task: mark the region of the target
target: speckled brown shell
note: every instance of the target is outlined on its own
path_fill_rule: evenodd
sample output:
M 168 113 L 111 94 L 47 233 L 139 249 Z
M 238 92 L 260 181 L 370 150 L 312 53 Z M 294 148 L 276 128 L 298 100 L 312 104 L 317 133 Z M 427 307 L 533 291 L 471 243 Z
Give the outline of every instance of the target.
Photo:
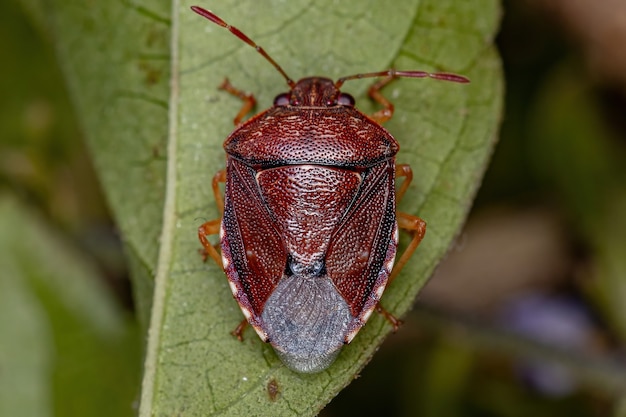
M 386 130 L 353 107 L 336 105 L 327 107 L 276 106 L 254 117 L 236 129 L 223 144 L 228 156 L 224 214 L 221 233 L 223 263 L 233 294 L 247 319 L 263 340 L 270 342 L 283 361 L 298 372 L 316 372 L 329 366 L 345 343 L 349 343 L 369 317 L 382 295 L 393 265 L 397 244 L 397 226 L 395 216 L 394 166 L 399 144 Z

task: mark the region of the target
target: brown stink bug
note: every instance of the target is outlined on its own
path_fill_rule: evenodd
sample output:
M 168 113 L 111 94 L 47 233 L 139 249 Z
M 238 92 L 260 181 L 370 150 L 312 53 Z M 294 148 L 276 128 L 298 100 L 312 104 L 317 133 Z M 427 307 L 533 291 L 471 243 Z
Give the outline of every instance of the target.
M 235 129 L 224 142 L 227 158 L 226 169 L 217 173 L 213 180 L 213 191 L 223 218 L 207 222 L 199 228 L 198 236 L 208 255 L 224 268 L 233 294 L 246 318 L 234 333 L 240 338 L 246 323 L 251 324 L 263 341 L 270 343 L 283 362 L 294 371 L 309 373 L 322 371 L 333 362 L 343 345 L 349 343 L 377 308 L 396 328 L 399 322 L 378 304 L 387 284 L 397 276 L 424 236 L 426 225 L 422 218 L 396 211 L 396 202 L 402 198 L 412 178 L 410 166 L 394 164 L 399 144 L 380 124 L 392 118 L 394 106 L 380 93 L 381 89 L 396 77 L 430 78 L 463 83 L 468 79 L 454 74 L 391 70 L 343 77 L 335 81 L 321 77 L 306 77 L 295 83 L 264 50 L 238 29 L 229 25 L 210 11 L 194 6 L 193 11 L 225 28 L 257 50 L 284 76 L 291 90 L 277 96 L 272 107 L 241 123 L 255 103 L 254 97 L 237 90 L 226 79 L 221 88 L 243 100 L 243 107 L 234 119 Z M 384 77 L 369 89 L 370 97 L 382 105 L 382 109 L 369 117 L 355 108 L 353 97 L 339 90 L 345 81 L 367 77 Z M 412 240 L 394 267 L 399 227 L 412 233 Z M 206 237 L 218 233 L 220 237 L 221 256 Z M 219 182 L 225 183 L 225 199 L 220 196 Z M 395 177 L 404 178 L 396 192 Z

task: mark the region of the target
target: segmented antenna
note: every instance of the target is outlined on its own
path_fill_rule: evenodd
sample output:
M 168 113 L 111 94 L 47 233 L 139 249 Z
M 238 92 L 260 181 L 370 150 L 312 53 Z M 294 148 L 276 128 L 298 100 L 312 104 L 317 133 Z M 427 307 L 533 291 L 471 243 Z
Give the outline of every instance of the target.
M 423 71 L 399 71 L 392 69 L 385 71 L 357 74 L 340 78 L 336 81 L 335 85 L 338 89 L 347 81 L 355 79 L 368 78 L 385 76 L 392 77 L 423 78 L 430 78 L 447 81 L 461 83 L 468 83 L 469 79 L 459 75 L 448 73 L 431 73 Z M 198 6 L 191 6 L 191 9 L 196 13 L 204 17 L 214 23 L 229 30 L 233 34 L 251 46 L 275 67 L 285 79 L 290 88 L 294 88 L 296 84 L 276 62 L 271 58 L 267 52 L 236 27 L 232 26 L 210 11 Z
M 286 80 L 287 84 L 293 89 L 296 84 L 286 73 L 266 52 L 262 47 L 258 45 L 241 31 L 237 28 L 228 24 L 219 17 L 210 11 L 209 11 L 198 6 L 191 6 L 191 9 L 198 14 L 204 17 L 214 23 L 227 29 L 236 36 L 251 46 L 275 67 L 282 75 Z
M 384 76 L 393 77 L 422 78 L 430 78 L 447 81 L 461 83 L 468 83 L 471 81 L 467 78 L 456 74 L 446 73 L 431 73 L 423 71 L 399 71 L 392 69 L 389 70 L 369 73 L 357 74 L 340 78 L 335 83 L 336 88 L 340 89 L 344 82 L 349 80 Z

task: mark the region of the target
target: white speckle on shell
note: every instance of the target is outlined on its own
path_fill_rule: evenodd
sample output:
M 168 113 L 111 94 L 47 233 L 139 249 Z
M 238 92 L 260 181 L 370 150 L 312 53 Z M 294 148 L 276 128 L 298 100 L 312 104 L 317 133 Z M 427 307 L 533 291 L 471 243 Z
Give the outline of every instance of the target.
M 388 273 L 392 273 L 391 272 L 393 269 L 395 261 L 395 258 L 392 257 L 385 265 L 385 269 L 386 268 Z
M 239 292 L 237 287 L 234 282 L 233 282 L 229 280 L 229 284 L 231 291 L 233 295 L 233 296 L 237 296 L 238 292 Z
M 254 329 L 260 338 L 265 342 L 269 341 L 268 340 L 268 336 L 266 332 L 257 326 L 256 325 L 252 325 Z
M 365 311 L 361 319 L 361 320 L 363 323 L 367 322 L 374 310 L 374 307 L 373 307 L 366 311 Z
M 241 306 L 242 313 L 243 313 L 246 319 L 246 320 L 250 321 L 250 320 L 252 316 L 250 312 L 247 307 Z
M 376 295 L 376 299 L 379 300 L 380 300 L 384 292 L 385 288 L 386 287 L 382 285 L 378 287 L 375 293 Z
M 347 344 L 351 343 L 351 342 L 359 331 L 360 329 L 361 328 L 356 328 L 348 334 L 347 335 L 345 339 L 345 343 Z

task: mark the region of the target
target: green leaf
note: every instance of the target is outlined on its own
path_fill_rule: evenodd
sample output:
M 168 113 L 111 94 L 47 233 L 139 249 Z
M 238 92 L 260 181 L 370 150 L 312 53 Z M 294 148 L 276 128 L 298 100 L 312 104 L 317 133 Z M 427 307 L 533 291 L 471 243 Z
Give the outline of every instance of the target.
M 49 416 L 117 416 L 132 415 L 132 403 L 139 375 L 139 353 L 136 327 L 119 311 L 107 289 L 103 287 L 94 267 L 74 253 L 68 244 L 47 228 L 40 219 L 10 197 L 0 195 L 0 286 L 0 406 L 0 415 Z
M 152 298 L 152 281 L 157 263 L 165 192 L 168 127 L 170 10 L 164 2 L 138 3 L 130 1 L 93 3 L 53 1 L 21 0 L 37 21 L 42 23 L 44 33 L 54 38 L 60 64 L 68 83 L 72 99 L 85 132 L 95 165 L 110 205 L 126 242 L 126 251 L 133 268 L 135 292 L 141 323 L 147 326 Z
M 316 413 L 355 377 L 392 329 L 376 315 L 327 371 L 314 375 L 300 375 L 287 370 L 270 349 L 250 331 L 242 344 L 228 334 L 242 318 L 223 273 L 212 263 L 203 264 L 198 254 L 197 226 L 218 215 L 211 192 L 211 177 L 224 165 L 223 140 L 233 128 L 232 120 L 242 103 L 216 88 L 227 75 L 235 86 L 254 93 L 262 109 L 270 106 L 275 95 L 288 89 L 280 75 L 252 49 L 225 30 L 190 12 L 188 4 L 173 3 L 172 11 L 159 2 L 94 2 L 67 4 L 52 0 L 44 15 L 57 40 L 58 51 L 110 203 L 125 240 L 133 271 L 140 316 L 145 324 L 151 309 L 140 415 L 310 415 Z M 388 310 L 402 317 L 461 227 L 495 143 L 502 104 L 502 77 L 498 58 L 492 43 L 499 17 L 497 0 L 402 1 L 390 5 L 372 1 L 335 2 L 275 1 L 263 3 L 232 0 L 200 5 L 211 9 L 262 45 L 294 79 L 310 75 L 341 76 L 390 68 L 458 72 L 473 79 L 469 86 L 426 80 L 399 79 L 383 91 L 396 104 L 395 116 L 386 126 L 403 147 L 397 161 L 411 164 L 416 177 L 399 209 L 419 215 L 429 223 L 428 235 L 403 273 L 390 287 L 382 300 Z M 364 95 L 371 80 L 348 82 L 344 89 L 357 97 L 357 106 L 369 113 L 374 107 Z M 276 380 L 280 393 L 275 403 L 268 398 L 267 383 Z

